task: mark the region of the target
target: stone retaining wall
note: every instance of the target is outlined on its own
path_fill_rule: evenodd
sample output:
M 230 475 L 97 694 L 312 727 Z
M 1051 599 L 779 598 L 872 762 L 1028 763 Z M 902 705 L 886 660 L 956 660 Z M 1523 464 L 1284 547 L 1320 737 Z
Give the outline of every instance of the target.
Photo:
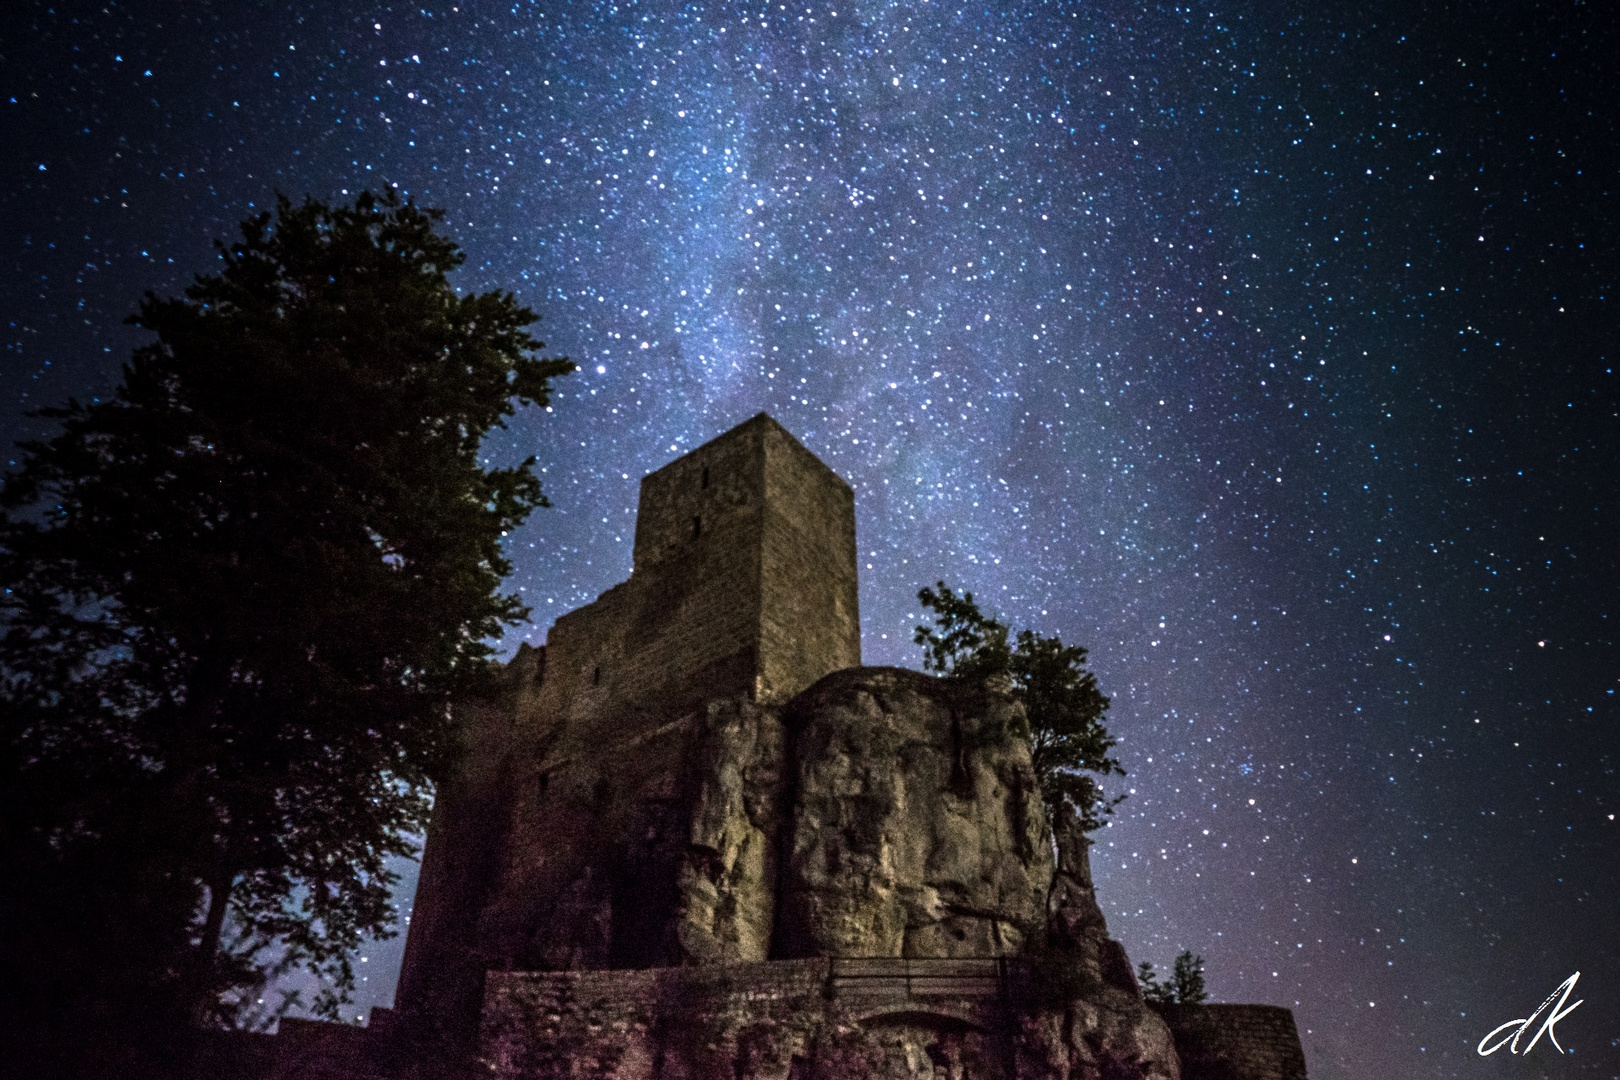
M 819 958 L 722 966 L 610 971 L 488 973 L 480 1057 L 492 1075 L 507 1080 L 568 1076 L 577 1080 L 721 1077 L 749 1080 L 805 1080 L 819 1076 L 865 1076 L 881 1067 L 885 1075 L 933 1078 L 938 1064 L 957 1079 L 1004 1080 L 1010 1069 L 1006 999 L 1017 978 L 1001 960 L 835 960 Z
M 1152 1006 L 1169 1025 L 1182 1063 L 1182 1080 L 1306 1080 L 1306 1065 L 1292 1011 L 1278 1006 L 1230 1004 L 1181 1005 L 1165 1004 Z

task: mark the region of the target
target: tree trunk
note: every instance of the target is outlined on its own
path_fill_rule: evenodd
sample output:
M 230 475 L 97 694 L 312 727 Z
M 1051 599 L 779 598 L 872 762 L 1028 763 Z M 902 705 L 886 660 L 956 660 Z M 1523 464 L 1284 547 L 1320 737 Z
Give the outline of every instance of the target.
M 209 910 L 204 926 L 199 950 L 206 959 L 205 963 L 212 967 L 212 958 L 217 953 L 222 935 L 223 925 L 228 908 L 228 902 L 231 885 L 228 877 L 224 884 L 216 883 L 209 883 L 210 895 Z
M 220 947 L 234 874 L 222 873 L 217 880 L 206 883 L 209 890 L 209 906 L 194 959 L 192 1005 L 198 1023 L 208 1027 L 216 1019 L 214 1012 L 217 1003 L 214 997 L 216 960 Z
M 168 825 L 182 841 L 182 857 L 209 892 L 208 905 L 198 944 L 188 960 L 189 1003 L 195 1022 L 210 1027 L 217 1021 L 217 960 L 235 874 L 227 862 L 227 851 L 214 839 L 220 827 L 205 783 L 214 749 L 211 729 L 230 685 L 230 666 L 212 645 L 205 644 L 193 663 L 186 682 L 187 695 L 183 704 L 169 703 L 174 727 L 167 764 L 168 783 L 167 804 Z

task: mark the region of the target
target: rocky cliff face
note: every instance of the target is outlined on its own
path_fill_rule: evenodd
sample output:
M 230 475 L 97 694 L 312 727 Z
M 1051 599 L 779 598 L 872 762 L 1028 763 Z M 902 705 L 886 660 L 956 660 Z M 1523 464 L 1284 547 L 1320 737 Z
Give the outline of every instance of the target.
M 965 690 L 912 670 L 859 668 L 833 673 L 779 709 L 740 700 L 710 702 L 685 767 L 685 851 L 676 874 L 672 931 L 684 966 L 644 970 L 492 974 L 483 1015 L 483 1061 L 497 1076 L 797 1080 L 893 1077 L 1100 1080 L 1179 1080 L 1178 1060 L 1168 1027 L 1143 1004 L 1122 947 L 1110 940 L 1092 888 L 1085 838 L 1066 814 L 1053 832 L 1036 786 L 1021 708 L 1003 692 Z
M 697 778 L 685 856 L 679 870 L 676 934 L 683 963 L 734 963 L 793 957 L 1000 957 L 1039 951 L 1046 935 L 1048 897 L 1054 881 L 1053 844 L 1033 774 L 1020 709 L 1007 695 L 962 691 L 927 675 L 898 669 L 856 668 L 832 674 L 780 710 L 744 701 L 711 702 L 694 772 Z
M 767 960 L 777 911 L 778 843 L 785 811 L 783 796 L 787 764 L 786 736 L 779 709 L 761 707 L 749 701 L 720 701 L 708 705 L 706 733 L 700 749 L 699 786 L 691 817 L 687 849 L 679 871 L 676 935 L 683 958 L 692 964 L 721 964 Z
M 917 671 L 849 668 L 823 679 L 793 702 L 785 715 L 792 742 L 788 823 L 782 842 L 781 908 L 776 953 L 785 956 L 911 957 L 1012 957 L 1039 948 L 1045 933 L 1047 896 L 1053 876 L 1051 837 L 1032 768 L 1021 710 L 1006 695 L 962 692 Z

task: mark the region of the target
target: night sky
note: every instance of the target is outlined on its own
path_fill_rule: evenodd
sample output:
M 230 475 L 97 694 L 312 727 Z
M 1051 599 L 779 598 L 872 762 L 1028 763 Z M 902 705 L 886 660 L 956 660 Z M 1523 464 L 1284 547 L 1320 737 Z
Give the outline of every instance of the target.
M 627 576 L 639 477 L 764 409 L 856 488 L 865 662 L 918 666 L 916 589 L 941 577 L 1009 620 L 1091 648 L 1130 793 L 1092 855 L 1111 932 L 1162 970 L 1183 947 L 1204 955 L 1213 999 L 1293 1007 L 1314 1078 L 1601 1076 L 1620 1070 L 1617 571 L 1616 164 L 1620 39 L 1609 4 L 1257 4 L 674 3 L 462 5 L 20 2 L 0 15 L 4 362 L 0 369 L 0 434 L 47 431 L 28 409 L 108 393 L 138 335 L 121 324 L 146 288 L 170 294 L 215 265 L 210 242 L 283 193 L 335 201 L 387 184 L 446 214 L 468 256 L 459 287 L 509 289 L 543 317 L 538 335 L 580 364 L 546 412 L 531 410 L 488 442 L 492 461 L 538 453 L 553 504 L 511 537 L 512 583 L 535 611 L 508 648 Z M 1580 1006 L 1526 1060 L 1475 1054 L 1484 1032 L 1528 1012 L 1577 969 Z M 357 1011 L 390 1001 L 402 939 L 369 948 Z

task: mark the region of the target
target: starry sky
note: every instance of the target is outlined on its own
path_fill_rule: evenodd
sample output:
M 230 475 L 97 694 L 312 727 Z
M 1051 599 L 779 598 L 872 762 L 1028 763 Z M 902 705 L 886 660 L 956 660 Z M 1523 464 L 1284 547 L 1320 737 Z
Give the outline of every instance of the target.
M 0 14 L 0 245 L 0 432 L 10 441 L 46 430 L 28 409 L 109 393 L 137 336 L 121 323 L 147 288 L 169 294 L 214 265 L 211 242 L 282 193 L 338 201 L 385 184 L 437 208 L 469 256 L 459 287 L 509 289 L 539 314 L 548 350 L 579 362 L 548 411 L 530 410 L 487 443 L 492 462 L 538 454 L 553 504 L 509 540 L 516 588 L 535 611 L 508 649 L 627 575 L 639 477 L 759 411 L 771 412 L 856 489 L 865 662 L 918 666 L 916 589 L 942 577 L 1008 620 L 1091 648 L 1130 793 L 1093 852 L 1099 894 L 1114 935 L 1162 971 L 1183 947 L 1203 955 L 1213 999 L 1293 1007 L 1314 1078 L 1611 1076 L 1620 1070 L 1616 593 L 1616 195 L 1617 25 L 1602 3 L 1116 3 L 804 2 L 415 4 L 18 3 Z M 1474 1052 L 1485 1031 L 1528 1012 L 1577 969 L 1581 1006 L 1527 1060 Z M 401 940 L 367 948 L 357 1012 L 390 1001 Z

